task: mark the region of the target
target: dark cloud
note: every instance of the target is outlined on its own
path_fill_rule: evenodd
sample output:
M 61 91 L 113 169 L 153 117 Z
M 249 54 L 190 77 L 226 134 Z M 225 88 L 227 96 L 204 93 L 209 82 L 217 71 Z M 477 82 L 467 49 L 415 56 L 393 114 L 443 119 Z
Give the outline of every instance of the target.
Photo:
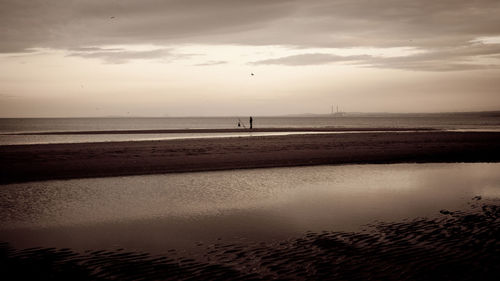
M 0 93 L 0 99 L 4 99 L 17 98 L 18 96 L 10 94 L 4 93 Z
M 209 66 L 218 65 L 225 64 L 228 62 L 224 61 L 208 61 L 204 63 L 197 64 L 194 66 Z
M 82 52 L 80 53 L 89 52 L 110 52 L 117 51 L 115 52 L 122 51 L 124 50 L 121 48 L 110 48 L 92 47 L 74 47 L 76 48 L 71 48 L 68 50 L 75 52 Z
M 254 62 L 251 64 L 264 64 L 287 65 L 296 66 L 305 65 L 309 65 L 326 64 L 334 62 L 360 61 L 369 59 L 371 57 L 366 55 L 352 56 L 340 56 L 331 54 L 317 53 L 310 54 L 303 54 L 295 55 L 273 59 L 263 60 Z
M 425 52 L 407 56 L 383 58 L 375 57 L 365 62 L 372 67 L 430 71 L 449 71 L 466 70 L 489 69 L 496 69 L 500 68 L 500 60 L 490 57 L 500 53 L 500 44 L 471 44 L 463 46 L 431 49 Z M 489 63 L 479 63 L 480 58 L 488 58 Z
M 392 47 L 411 46 L 430 50 L 435 53 L 449 52 L 450 47 L 469 47 L 471 40 L 484 36 L 500 36 L 500 0 L 418 0 L 317 0 L 311 1 L 289 0 L 244 0 L 240 1 L 226 0 L 139 0 L 34 0 L 30 1 L 14 0 L 2 0 L 0 12 L 0 52 L 22 52 L 30 48 L 46 47 L 64 49 L 71 49 L 114 44 L 154 44 L 163 45 L 193 43 L 210 44 L 288 45 L 302 48 L 315 47 Z M 96 50 L 94 56 L 108 57 Z M 324 56 L 327 63 L 337 58 Z M 299 61 L 306 58 L 296 57 L 290 61 Z M 142 52 L 145 57 L 152 56 L 147 52 Z
M 496 69 L 500 69 L 500 64 L 489 64 L 467 63 L 440 62 L 417 61 L 401 63 L 396 62 L 392 61 L 382 61 L 378 63 L 366 64 L 371 67 L 384 68 L 398 69 L 420 71 L 432 71 L 437 72 L 456 71 L 477 70 Z
M 206 1 L 202 0 L 146 0 L 142 1 L 128 0 L 35 0 L 31 1 L 2 0 L 0 14 L 0 52 L 19 52 L 27 48 L 38 47 L 64 48 L 116 44 L 155 44 L 178 43 L 210 43 L 208 38 L 214 35 L 224 35 L 262 28 L 277 18 L 285 16 L 294 8 L 293 1 L 285 0 L 270 1 L 264 0 L 243 1 L 221 0 Z
M 466 46 L 430 49 L 416 54 L 406 56 L 386 57 L 365 55 L 347 56 L 340 56 L 332 54 L 319 53 L 311 54 L 303 54 L 277 58 L 253 62 L 250 64 L 260 64 L 283 65 L 295 66 L 306 65 L 316 65 L 341 62 L 352 64 L 362 65 L 368 67 L 387 68 L 426 71 L 449 71 L 466 70 L 489 69 L 496 69 L 500 68 L 500 59 L 497 57 L 500 52 L 500 44 L 490 44 L 472 43 Z M 477 62 L 478 60 L 485 57 L 489 59 L 490 63 L 486 64 Z
M 128 62 L 129 60 L 140 59 L 157 59 L 167 57 L 172 57 L 177 56 L 172 54 L 170 50 L 166 49 L 162 49 L 142 51 L 133 51 L 115 48 L 108 48 L 85 47 L 81 48 L 76 48 L 77 51 L 72 52 L 69 56 L 74 56 L 86 58 L 91 58 L 100 59 L 108 63 L 119 64 Z

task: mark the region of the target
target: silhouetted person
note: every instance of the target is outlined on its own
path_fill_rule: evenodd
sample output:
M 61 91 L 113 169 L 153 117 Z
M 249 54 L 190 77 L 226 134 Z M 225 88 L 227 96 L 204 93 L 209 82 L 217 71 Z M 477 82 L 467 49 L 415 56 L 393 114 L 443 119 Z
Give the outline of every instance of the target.
M 250 115 L 249 121 L 250 125 L 250 129 L 254 128 L 253 127 L 253 119 Z
M 237 124 L 238 128 L 241 127 L 241 124 L 239 120 Z

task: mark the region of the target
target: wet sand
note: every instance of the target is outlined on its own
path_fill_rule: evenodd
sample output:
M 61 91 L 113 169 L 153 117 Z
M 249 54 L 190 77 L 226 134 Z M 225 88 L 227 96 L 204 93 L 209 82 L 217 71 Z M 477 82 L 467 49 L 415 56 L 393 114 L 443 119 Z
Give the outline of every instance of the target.
M 288 280 L 497 280 L 500 273 L 499 241 L 500 229 L 500 212 L 498 199 L 483 203 L 480 196 L 471 200 L 469 209 L 458 211 L 441 210 L 439 216 L 433 219 L 421 218 L 403 222 L 383 222 L 371 224 L 366 230 L 355 232 L 326 231 L 321 233 L 309 232 L 302 236 L 281 241 L 254 243 L 218 243 L 198 246 L 204 249 L 201 254 L 187 256 L 174 250 L 169 250 L 157 256 L 146 252 L 132 252 L 125 249 L 107 250 L 91 250 L 81 253 L 68 249 L 44 248 L 14 249 L 7 243 L 0 243 L 0 275 L 8 280 L 196 280 L 269 280 L 273 279 Z
M 325 231 L 303 232 L 285 239 L 263 239 L 259 241 L 221 239 L 211 243 L 197 243 L 198 251 L 186 252 L 164 246 L 167 242 L 158 243 L 156 252 L 131 248 L 113 248 L 112 243 L 116 238 L 111 231 L 101 234 L 111 241 L 105 248 L 79 250 L 72 248 L 14 248 L 15 239 L 0 242 L 0 276 L 6 280 L 260 280 L 278 279 L 283 280 L 497 280 L 500 273 L 500 242 L 500 212 L 498 199 L 483 199 L 478 195 L 470 200 L 468 209 L 444 210 L 431 217 L 407 219 L 403 221 L 373 222 L 363 230 L 341 231 L 333 225 Z M 1 183 L 41 180 L 79 178 L 269 167 L 318 165 L 326 164 L 431 162 L 498 162 L 500 158 L 500 133 L 423 131 L 419 132 L 400 132 L 302 135 L 128 142 L 0 146 L 0 161 Z M 145 232 L 146 237 L 159 234 L 149 233 L 147 228 L 137 227 L 129 231 Z M 75 236 L 58 233 L 66 239 L 79 239 Z M 110 223 L 105 225 L 116 231 L 118 225 Z M 82 231 L 81 235 L 88 239 L 92 236 Z M 25 239 L 19 231 L 16 239 Z M 262 224 L 265 218 L 259 217 L 258 223 Z M 33 211 L 28 204 L 27 211 Z
M 257 133 L 262 132 L 301 132 L 305 131 L 310 132 L 338 132 L 361 131 L 390 131 L 394 132 L 403 131 L 431 131 L 436 130 L 431 128 L 391 128 L 383 127 L 379 128 L 353 127 L 346 128 L 326 127 L 310 127 L 306 128 L 298 127 L 261 128 L 249 129 L 241 127 L 243 128 L 213 129 L 166 129 L 162 130 L 158 129 L 140 130 L 110 130 L 88 131 L 57 131 L 20 133 L 16 133 L 13 135 L 78 135 L 101 134 L 163 134 L 201 133 L 211 134 L 216 133 L 246 133 L 253 132 Z
M 433 130 L 414 132 L 384 132 L 332 134 L 320 134 L 204 139 L 194 139 L 159 141 L 116 142 L 98 143 L 22 145 L 0 146 L 0 183 L 7 183 L 43 180 L 170 173 L 253 168 L 338 164 L 439 162 L 498 162 L 500 158 L 500 133 L 490 132 L 446 132 Z M 301 128 L 303 132 L 312 128 Z

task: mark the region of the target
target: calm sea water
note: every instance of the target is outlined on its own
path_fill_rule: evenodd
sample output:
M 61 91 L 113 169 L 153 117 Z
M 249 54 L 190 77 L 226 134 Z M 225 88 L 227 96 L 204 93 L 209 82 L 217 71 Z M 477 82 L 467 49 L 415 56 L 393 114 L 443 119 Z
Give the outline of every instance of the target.
M 25 132 L 68 131 L 119 130 L 177 129 L 214 128 L 236 128 L 239 119 L 248 126 L 248 119 L 240 117 L 187 117 L 185 118 L 24 118 L 0 119 L 0 133 Z M 488 114 L 471 114 L 467 115 L 394 116 L 390 117 L 342 117 L 338 118 L 332 117 L 254 117 L 254 127 L 260 127 L 366 127 L 412 128 L 419 127 L 429 127 L 445 129 L 485 129 L 500 128 L 500 115 Z
M 144 136 L 139 134 L 121 135 L 89 135 L 41 136 L 31 135 L 17 136 L 11 134 L 20 133 L 60 131 L 71 133 L 73 131 L 143 130 L 174 129 L 186 129 L 237 128 L 238 119 L 246 126 L 248 126 L 248 119 L 235 117 L 187 117 L 183 118 L 24 118 L 0 119 L 0 145 L 44 143 L 97 142 L 108 141 L 149 140 L 156 139 L 207 137 L 207 134 L 187 134 L 174 136 L 161 134 Z M 305 127 L 370 128 L 430 128 L 458 130 L 500 131 L 500 114 L 487 113 L 479 113 L 475 114 L 463 114 L 419 115 L 415 116 L 399 115 L 379 117 L 254 117 L 254 126 L 263 128 Z M 225 136 L 222 134 L 213 134 L 209 137 Z
M 124 248 L 160 252 L 173 247 L 178 248 L 194 246 L 195 242 L 213 243 L 219 238 L 228 241 L 241 239 L 261 241 L 279 240 L 302 234 L 308 231 L 356 231 L 375 221 L 399 221 L 406 219 L 438 216 L 441 209 L 456 210 L 467 209 L 473 198 L 480 195 L 483 201 L 500 198 L 500 163 L 458 163 L 454 164 L 413 164 L 324 166 L 227 171 L 52 181 L 3 185 L 0 191 L 0 241 L 7 241 L 20 248 L 41 246 L 48 247 L 66 247 L 86 249 Z

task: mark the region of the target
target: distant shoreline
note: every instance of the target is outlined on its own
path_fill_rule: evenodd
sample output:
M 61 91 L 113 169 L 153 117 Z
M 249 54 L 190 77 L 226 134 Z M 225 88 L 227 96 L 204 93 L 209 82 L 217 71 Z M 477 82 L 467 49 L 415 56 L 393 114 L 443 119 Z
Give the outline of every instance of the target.
M 451 162 L 500 162 L 500 132 L 462 132 L 422 131 L 420 132 L 401 132 L 326 134 L 293 135 L 232 138 L 192 139 L 157 141 L 146 141 L 29 145 L 0 146 L 0 184 L 44 180 L 102 177 L 207 171 L 240 169 L 342 164 Z

